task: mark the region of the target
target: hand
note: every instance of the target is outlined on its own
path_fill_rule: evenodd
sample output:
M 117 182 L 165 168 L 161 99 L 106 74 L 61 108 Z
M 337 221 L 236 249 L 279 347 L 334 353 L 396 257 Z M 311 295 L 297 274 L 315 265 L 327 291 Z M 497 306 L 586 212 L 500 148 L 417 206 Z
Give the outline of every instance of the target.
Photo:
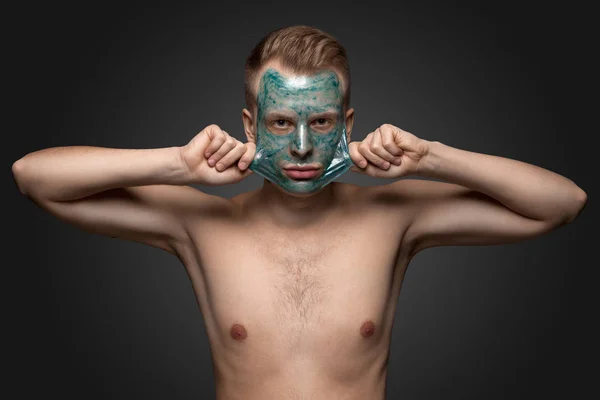
M 186 145 L 181 147 L 181 153 L 184 166 L 191 182 L 215 186 L 236 183 L 240 181 L 253 173 L 248 167 L 254 158 L 256 147 L 253 142 L 243 143 L 233 137 L 216 125 L 212 124 L 208 126 L 199 133 Z
M 429 153 L 429 142 L 421 139 L 408 132 L 389 124 L 383 124 L 373 132 L 369 133 L 362 142 L 349 142 L 349 154 L 354 163 L 350 170 L 375 177 L 388 178 L 397 178 L 408 175 L 418 174 L 420 161 Z M 383 165 L 388 161 L 388 166 Z

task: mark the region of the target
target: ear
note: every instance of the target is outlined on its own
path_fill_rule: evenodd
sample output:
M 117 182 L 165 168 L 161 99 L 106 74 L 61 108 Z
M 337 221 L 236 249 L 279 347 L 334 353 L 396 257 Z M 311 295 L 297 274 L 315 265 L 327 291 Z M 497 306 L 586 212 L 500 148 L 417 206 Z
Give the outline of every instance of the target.
M 354 121 L 354 109 L 352 108 L 346 112 L 345 118 L 346 130 L 347 142 L 350 143 L 350 139 Z
M 242 111 L 242 120 L 244 127 L 245 132 L 248 142 L 256 143 L 256 136 L 254 120 L 253 116 L 251 112 L 244 108 Z

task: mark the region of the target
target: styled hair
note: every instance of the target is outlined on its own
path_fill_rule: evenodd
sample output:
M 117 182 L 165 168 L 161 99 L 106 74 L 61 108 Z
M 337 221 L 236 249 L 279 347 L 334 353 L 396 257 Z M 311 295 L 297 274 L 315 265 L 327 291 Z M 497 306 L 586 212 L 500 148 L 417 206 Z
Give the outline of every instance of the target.
M 254 93 L 253 84 L 258 77 L 256 75 L 263 65 L 274 59 L 278 60 L 282 67 L 290 70 L 298 74 L 311 74 L 333 67 L 343 80 L 344 93 L 343 106 L 347 111 L 350 101 L 350 72 L 345 48 L 331 35 L 316 28 L 304 25 L 297 25 L 274 30 L 263 37 L 250 53 L 246 60 L 245 67 L 245 94 L 246 104 L 249 110 L 253 110 L 257 103 L 257 93 Z

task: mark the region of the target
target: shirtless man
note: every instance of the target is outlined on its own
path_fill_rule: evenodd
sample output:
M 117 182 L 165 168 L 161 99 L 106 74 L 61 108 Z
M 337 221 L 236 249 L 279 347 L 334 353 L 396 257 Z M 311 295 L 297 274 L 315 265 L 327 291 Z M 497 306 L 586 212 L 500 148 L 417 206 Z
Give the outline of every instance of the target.
M 247 108 L 241 114 L 247 140 L 244 144 L 215 125 L 208 126 L 182 147 L 136 150 L 76 146 L 45 149 L 28 154 L 12 165 L 19 190 L 53 215 L 86 231 L 143 243 L 168 251 L 180 259 L 190 278 L 209 338 L 218 399 L 384 399 L 387 365 L 396 303 L 409 262 L 418 251 L 438 245 L 486 245 L 515 242 L 540 235 L 574 220 L 586 203 L 586 193 L 569 179 L 542 168 L 511 159 L 465 151 L 422 138 L 386 123 L 359 141 L 350 142 L 355 110 L 348 107 L 350 84 L 344 49 L 331 36 L 314 28 L 298 26 L 274 31 L 258 44 L 247 60 Z M 187 185 L 224 185 L 238 182 L 256 171 L 267 177 L 261 188 L 227 199 L 208 194 Z M 358 173 L 394 179 L 389 184 L 367 187 L 329 181 L 349 168 Z M 283 169 L 292 166 L 314 166 L 316 171 L 295 172 Z M 409 175 L 427 179 L 406 179 Z

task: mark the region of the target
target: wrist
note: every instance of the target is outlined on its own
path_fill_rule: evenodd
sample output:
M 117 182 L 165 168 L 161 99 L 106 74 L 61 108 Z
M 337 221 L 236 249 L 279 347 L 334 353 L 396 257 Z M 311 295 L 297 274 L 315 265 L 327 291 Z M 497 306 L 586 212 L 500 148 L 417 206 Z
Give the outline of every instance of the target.
M 184 146 L 175 146 L 177 162 L 176 164 L 177 166 L 177 173 L 179 184 L 182 185 L 193 183 L 192 175 L 191 170 L 189 166 L 186 161 L 184 154 Z
M 438 170 L 439 172 L 441 158 L 440 156 L 444 149 L 445 145 L 438 141 L 428 141 L 422 139 L 423 143 L 422 144 L 423 154 L 420 159 L 417 166 L 417 174 L 424 177 L 435 177 Z

